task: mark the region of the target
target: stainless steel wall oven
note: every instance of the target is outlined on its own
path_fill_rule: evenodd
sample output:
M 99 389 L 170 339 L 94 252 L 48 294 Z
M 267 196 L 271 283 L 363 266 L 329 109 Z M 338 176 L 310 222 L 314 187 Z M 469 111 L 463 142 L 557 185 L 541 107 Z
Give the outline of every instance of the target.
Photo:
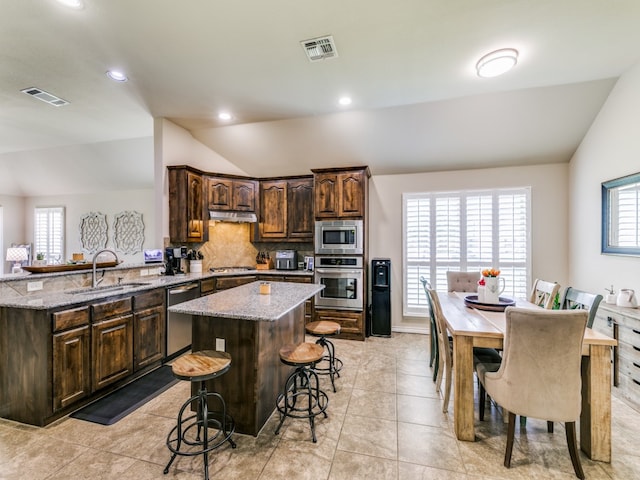
M 359 256 L 348 257 L 330 256 L 315 256 L 315 283 L 324 284 L 325 288 L 316 295 L 315 303 L 316 307 L 343 310 L 363 311 L 364 306 L 364 278 L 363 259 Z

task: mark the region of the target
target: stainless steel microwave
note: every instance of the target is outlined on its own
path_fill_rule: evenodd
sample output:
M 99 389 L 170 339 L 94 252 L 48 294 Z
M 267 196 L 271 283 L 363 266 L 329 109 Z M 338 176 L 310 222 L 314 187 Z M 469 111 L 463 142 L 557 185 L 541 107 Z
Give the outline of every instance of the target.
M 344 255 L 354 254 L 356 255 L 363 254 L 364 244 L 363 220 L 335 220 L 333 221 L 316 221 L 315 226 L 315 254 Z

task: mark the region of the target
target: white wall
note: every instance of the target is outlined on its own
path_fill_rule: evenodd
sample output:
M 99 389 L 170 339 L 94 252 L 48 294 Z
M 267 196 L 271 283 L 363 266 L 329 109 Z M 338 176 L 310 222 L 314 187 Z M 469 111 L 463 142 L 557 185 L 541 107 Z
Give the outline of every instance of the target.
M 10 272 L 10 263 L 5 261 L 6 255 L 6 249 L 13 243 L 19 244 L 28 243 L 25 236 L 24 199 L 23 197 L 16 196 L 0 195 L 0 204 L 3 208 L 3 212 L 2 231 L 0 235 L 0 254 L 1 258 L 0 263 L 1 267 L 0 274 Z
M 163 245 L 157 243 L 153 237 L 155 229 L 155 214 L 153 206 L 154 189 L 144 189 L 109 192 L 98 192 L 91 194 L 83 194 L 31 197 L 25 198 L 25 237 L 31 242 L 33 241 L 34 207 L 65 206 L 65 260 L 71 259 L 73 253 L 83 252 L 80 237 L 79 225 L 82 215 L 91 212 L 98 212 L 106 214 L 108 229 L 108 237 L 107 248 L 113 248 L 113 223 L 115 214 L 125 211 L 136 211 L 142 214 L 142 218 L 145 228 L 145 237 L 142 249 L 159 248 Z M 127 263 L 143 263 L 143 252 L 128 255 L 117 252 L 120 259 Z M 86 260 L 91 257 L 84 251 Z
M 631 288 L 640 293 L 640 257 L 630 257 L 606 255 L 601 255 L 601 182 L 640 172 L 640 136 L 638 128 L 640 122 L 640 62 L 620 78 L 570 163 L 570 230 L 569 235 L 570 247 L 570 279 L 574 287 L 605 295 L 605 289 L 613 284 L 616 291 L 620 288 Z
M 369 207 L 369 256 L 390 258 L 392 263 L 392 328 L 396 331 L 418 331 L 428 327 L 426 318 L 402 317 L 403 276 L 402 264 L 402 194 L 411 192 L 444 191 L 467 189 L 498 188 L 531 186 L 532 206 L 532 279 L 540 277 L 566 285 L 568 278 L 568 250 L 567 221 L 568 197 L 567 192 L 568 164 L 553 164 L 536 166 L 396 175 L 380 175 L 371 177 Z

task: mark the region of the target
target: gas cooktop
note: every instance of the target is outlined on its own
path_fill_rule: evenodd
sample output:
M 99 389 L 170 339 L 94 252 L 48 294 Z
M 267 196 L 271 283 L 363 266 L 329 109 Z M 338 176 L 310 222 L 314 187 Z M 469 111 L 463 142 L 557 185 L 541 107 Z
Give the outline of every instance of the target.
M 246 266 L 230 266 L 228 267 L 214 267 L 210 268 L 210 271 L 216 273 L 231 273 L 242 272 L 252 270 L 254 270 L 254 267 Z

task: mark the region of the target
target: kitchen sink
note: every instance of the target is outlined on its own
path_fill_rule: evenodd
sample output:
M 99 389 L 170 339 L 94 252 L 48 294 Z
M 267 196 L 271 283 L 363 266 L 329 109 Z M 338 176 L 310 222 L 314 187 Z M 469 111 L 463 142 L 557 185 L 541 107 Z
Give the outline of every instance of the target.
M 93 287 L 84 287 L 73 289 L 67 290 L 63 293 L 72 294 L 89 294 L 106 292 L 123 290 L 127 288 L 130 288 L 150 285 L 150 283 L 144 282 L 128 282 L 112 285 L 101 286 Z

